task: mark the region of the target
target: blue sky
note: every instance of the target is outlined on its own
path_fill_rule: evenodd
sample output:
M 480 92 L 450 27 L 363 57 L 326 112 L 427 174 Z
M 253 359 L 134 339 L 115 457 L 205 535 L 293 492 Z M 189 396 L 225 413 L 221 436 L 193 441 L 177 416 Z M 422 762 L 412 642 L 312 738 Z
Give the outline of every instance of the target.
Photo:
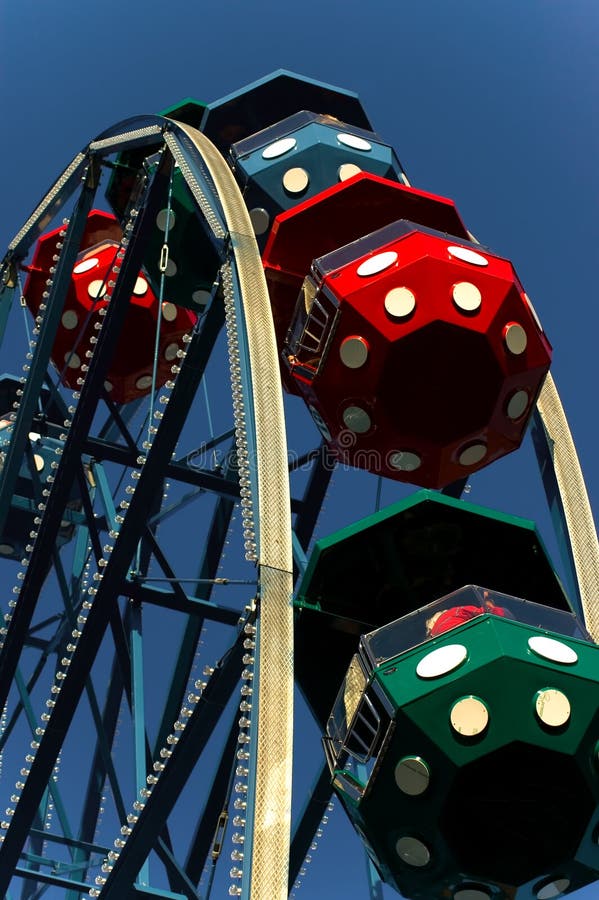
M 3 110 L 0 242 L 5 246 L 59 171 L 85 143 L 108 126 L 133 114 L 155 112 L 189 95 L 210 102 L 279 67 L 357 91 L 375 128 L 396 150 L 414 186 L 454 198 L 468 229 L 496 252 L 512 260 L 554 347 L 553 373 L 577 444 L 592 503 L 599 494 L 596 411 L 598 306 L 596 285 L 599 133 L 596 116 L 599 100 L 599 8 L 594 0 L 472 0 L 372 1 L 363 5 L 311 0 L 285 5 L 265 0 L 203 5 L 173 0 L 163 7 L 132 0 L 125 4 L 111 0 L 101 4 L 23 0 L 0 8 L 0 100 Z M 353 839 L 337 814 L 297 897 L 357 900 L 367 895 Z M 474 479 L 470 499 L 531 518 L 542 517 L 538 490 L 532 487 L 530 472 L 515 456 L 482 476 L 480 489 Z M 346 500 L 332 489 L 322 525 L 350 516 Z M 595 895 L 592 888 L 579 893 L 581 900 Z

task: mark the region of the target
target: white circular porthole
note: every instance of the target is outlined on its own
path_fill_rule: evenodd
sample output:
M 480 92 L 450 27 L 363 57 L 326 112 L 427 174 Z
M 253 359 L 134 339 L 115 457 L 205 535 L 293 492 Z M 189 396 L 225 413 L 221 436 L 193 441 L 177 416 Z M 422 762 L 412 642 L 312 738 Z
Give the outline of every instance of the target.
M 355 335 L 345 338 L 342 342 L 339 349 L 340 359 L 345 366 L 351 369 L 356 369 L 362 367 L 367 361 L 369 352 L 368 343 L 360 336 Z
M 417 796 L 425 792 L 429 786 L 430 776 L 430 771 L 428 766 L 424 760 L 417 756 L 409 756 L 400 760 L 396 766 L 395 771 L 395 780 L 397 785 L 402 792 L 410 796 Z
M 367 412 L 361 407 L 352 405 L 345 408 L 342 416 L 345 427 L 355 433 L 362 434 L 367 432 L 371 426 L 371 419 Z
M 398 450 L 391 453 L 388 460 L 389 466 L 394 469 L 400 471 L 407 471 L 409 472 L 417 470 L 422 464 L 422 459 L 419 454 L 411 451 Z
M 478 698 L 473 696 L 462 698 L 455 703 L 451 709 L 450 718 L 451 725 L 455 732 L 466 737 L 474 737 L 483 733 L 488 725 L 489 719 L 489 715 L 488 710 L 484 702 Z
M 363 261 L 357 268 L 357 275 L 361 277 L 368 277 L 380 273 L 388 268 L 396 262 L 398 255 L 395 251 L 387 251 L 375 255 Z
M 431 856 L 429 849 L 423 842 L 416 838 L 411 836 L 405 836 L 398 839 L 396 846 L 396 851 L 401 860 L 410 866 L 421 867 L 427 865 L 430 860 Z
M 463 663 L 467 657 L 467 649 L 464 645 L 458 644 L 452 644 L 440 647 L 430 652 L 419 661 L 416 670 L 416 674 L 421 678 L 436 678 L 451 672 Z
M 521 389 L 514 392 L 509 398 L 506 409 L 507 416 L 510 420 L 515 421 L 519 419 L 524 414 L 528 407 L 529 403 L 529 396 L 526 390 Z
M 81 367 L 81 360 L 79 356 L 75 353 L 69 351 L 64 354 L 64 360 L 68 367 L 74 369 Z
M 504 342 L 507 349 L 512 355 L 517 356 L 525 352 L 527 345 L 527 335 L 525 330 L 520 324 L 512 322 L 507 324 L 504 330 Z
M 179 349 L 179 345 L 173 342 L 167 345 L 164 351 L 164 355 L 165 359 L 169 361 L 173 361 L 177 356 Z
M 530 637 L 528 643 L 529 648 L 537 655 L 551 661 L 566 665 L 572 665 L 578 661 L 578 655 L 574 649 L 558 640 L 541 635 Z
M 384 302 L 385 310 L 393 319 L 402 319 L 406 318 L 412 314 L 416 306 L 416 300 L 413 292 L 404 286 L 393 288 L 386 294 Z
M 164 208 L 156 215 L 156 224 L 159 230 L 165 232 L 168 224 L 169 231 L 173 229 L 175 226 L 176 219 L 174 211 Z
M 477 887 L 464 887 L 455 891 L 453 895 L 453 900 L 491 900 L 491 895 L 489 891 L 483 888 Z
M 547 688 L 537 692 L 535 700 L 535 711 L 540 721 L 547 726 L 551 728 L 559 728 L 565 725 L 569 721 L 571 713 L 571 705 L 566 695 L 560 690 L 553 688 Z
M 250 210 L 249 215 L 255 235 L 261 235 L 267 232 L 270 222 L 270 217 L 268 211 L 262 207 L 255 207 Z
M 291 194 L 298 194 L 302 193 L 307 189 L 310 180 L 308 171 L 301 167 L 295 167 L 287 170 L 282 177 L 282 183 L 285 190 Z
M 372 149 L 372 145 L 366 140 L 357 135 L 349 133 L 337 133 L 337 140 L 342 144 L 346 146 L 366 153 Z
M 98 258 L 94 257 L 90 257 L 79 262 L 73 269 L 73 274 L 82 274 L 96 267 L 99 263 Z
M 144 296 L 148 289 L 148 283 L 146 279 L 139 275 L 136 280 L 135 284 L 133 288 L 133 294 L 136 296 Z
M 537 900 L 552 900 L 562 895 L 570 886 L 571 881 L 567 878 L 558 878 L 542 886 L 536 893 Z
M 461 466 L 472 466 L 477 464 L 483 460 L 487 453 L 487 444 L 480 442 L 476 442 L 462 448 L 459 453 L 458 460 Z
M 292 137 L 287 137 L 281 139 L 266 147 L 261 154 L 263 159 L 274 159 L 287 153 L 296 147 L 297 143 L 296 139 Z
M 88 285 L 87 290 L 88 294 L 92 300 L 96 300 L 100 299 L 105 296 L 107 288 L 104 280 L 100 279 L 93 279 Z
M 172 303 L 167 301 L 162 303 L 162 315 L 165 321 L 172 322 L 176 320 L 178 312 L 176 305 Z
M 482 302 L 482 295 L 478 287 L 470 282 L 463 281 L 456 283 L 453 287 L 452 295 L 455 305 L 461 312 L 468 313 L 476 312 L 480 309 Z
M 76 311 L 72 310 L 66 310 L 63 314 L 61 320 L 63 327 L 68 330 L 72 330 L 77 327 L 79 319 Z
M 360 167 L 352 163 L 343 163 L 338 170 L 338 178 L 340 182 L 345 181 L 353 177 L 358 174 L 362 171 Z
M 206 306 L 210 301 L 212 296 L 210 291 L 199 289 L 192 293 L 192 302 L 198 306 Z
M 469 248 L 462 246 L 449 246 L 448 249 L 450 256 L 473 265 L 482 266 L 488 266 L 488 261 L 485 257 Z

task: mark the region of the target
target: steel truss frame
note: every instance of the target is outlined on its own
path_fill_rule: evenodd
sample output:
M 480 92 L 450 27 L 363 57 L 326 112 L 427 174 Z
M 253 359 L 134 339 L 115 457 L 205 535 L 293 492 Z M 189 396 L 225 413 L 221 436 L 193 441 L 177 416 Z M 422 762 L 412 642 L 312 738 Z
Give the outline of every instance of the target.
M 80 187 L 50 289 L 47 305 L 14 419 L 13 434 L 0 479 L 0 529 L 15 505 L 31 509 L 32 503 L 14 494 L 30 431 L 45 427 L 36 404 L 49 375 L 50 357 L 88 212 L 92 208 L 102 165 L 109 155 L 133 148 L 161 154 L 161 162 L 147 182 L 108 311 L 74 409 L 70 412 L 58 391 L 52 393 L 64 413 L 66 433 L 49 497 L 37 483 L 35 532 L 17 603 L 9 616 L 0 659 L 0 709 L 5 707 L 14 683 L 18 696 L 0 740 L 0 752 L 8 743 L 23 714 L 34 736 L 29 770 L 0 845 L 0 895 L 7 896 L 15 875 L 23 880 L 22 900 L 40 897 L 47 885 L 65 889 L 66 900 L 76 900 L 92 886 L 86 879 L 93 864 L 108 857 L 109 849 L 93 841 L 105 783 L 110 783 L 118 816 L 125 828 L 127 809 L 112 757 L 119 710 L 124 700 L 131 710 L 137 789 L 142 789 L 181 709 L 204 623 L 214 622 L 231 630 L 230 646 L 210 675 L 162 769 L 101 889 L 102 898 L 199 898 L 198 883 L 214 845 L 214 826 L 229 796 L 238 732 L 235 720 L 227 725 L 222 757 L 194 827 L 185 859 L 176 859 L 168 824 L 169 816 L 229 704 L 243 666 L 244 642 L 259 620 L 264 560 L 258 559 L 257 609 L 217 603 L 214 589 L 233 511 L 241 496 L 237 470 L 197 468 L 173 454 L 225 318 L 221 275 L 215 282 L 212 301 L 193 332 L 150 448 L 143 448 L 129 426 L 137 407 L 118 409 L 102 387 L 127 313 L 128 298 L 142 263 L 147 232 L 156 215 L 158 198 L 174 159 L 180 164 L 196 204 L 198 221 L 224 267 L 233 263 L 235 245 L 212 173 L 187 130 L 159 116 L 122 122 L 99 137 L 72 161 L 12 242 L 0 272 L 4 286 L 14 286 L 16 269 L 52 217 Z M 147 605 L 177 612 L 185 622 L 155 741 L 150 741 L 143 715 L 142 608 Z M 85 691 L 97 732 L 79 826 L 70 822 L 52 773 Z M 188 591 L 162 548 L 157 526 L 200 494 L 215 497 L 194 588 Z M 575 592 L 588 613 L 589 582 L 579 591 L 581 580 L 554 463 L 555 441 L 551 424 L 537 411 L 534 430 L 535 447 Z M 302 495 L 291 499 L 295 569 L 300 573 L 333 468 L 323 446 L 312 454 L 310 474 Z M 284 883 L 292 886 L 331 797 L 330 777 L 324 765 L 294 829 Z M 66 676 L 54 697 L 49 726 L 37 734 L 31 697 L 46 665 L 56 652 L 56 665 L 73 632 L 78 633 Z M 101 562 L 106 532 L 118 534 L 80 628 L 83 600 L 81 581 L 90 546 L 92 562 Z M 130 472 L 142 456 L 143 461 L 133 495 L 124 510 L 117 509 L 105 467 L 113 465 Z M 78 524 L 78 539 L 68 575 L 55 545 L 57 532 L 66 515 Z M 50 566 L 56 574 L 62 605 L 51 620 L 35 621 Z M 95 691 L 92 670 L 100 645 L 109 639 L 114 653 L 103 699 Z M 254 419 L 251 367 L 243 324 L 240 359 L 249 419 Z M 161 509 L 156 490 L 167 479 L 192 490 L 170 508 Z M 147 885 L 146 861 L 152 852 L 161 860 L 168 878 L 169 891 Z M 251 826 L 245 844 L 247 872 L 241 888 L 250 897 L 253 840 Z M 51 800 L 63 832 L 50 834 L 42 827 Z M 83 497 L 83 513 L 64 512 L 74 484 Z M 0 337 L 8 323 L 11 297 L 8 289 L 0 300 Z M 160 566 L 166 586 L 152 585 L 146 578 L 151 559 Z M 38 654 L 27 681 L 21 672 L 24 652 Z M 235 306 L 242 317 L 242 288 L 233 268 Z M 54 847 L 67 847 L 70 863 L 51 853 Z M 253 467 L 248 475 L 256 498 L 258 475 Z M 232 429 L 214 439 L 214 444 L 233 440 Z M 81 460 L 87 460 L 93 487 L 87 478 Z M 462 484 L 446 489 L 459 497 Z M 51 638 L 37 636 L 52 627 Z M 106 417 L 97 428 L 99 410 Z

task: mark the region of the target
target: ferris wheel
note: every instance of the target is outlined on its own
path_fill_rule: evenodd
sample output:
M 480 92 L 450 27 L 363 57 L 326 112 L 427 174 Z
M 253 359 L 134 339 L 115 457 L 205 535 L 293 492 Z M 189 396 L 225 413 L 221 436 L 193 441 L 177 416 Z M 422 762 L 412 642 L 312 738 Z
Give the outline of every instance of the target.
M 230 896 L 282 899 L 296 884 L 336 791 L 370 857 L 365 893 L 378 897 L 384 880 L 408 896 L 450 896 L 463 900 L 558 896 L 597 878 L 592 775 L 574 773 L 579 792 L 563 801 L 580 834 L 565 867 L 557 845 L 541 866 L 485 873 L 448 859 L 435 870 L 437 849 L 409 808 L 434 782 L 429 759 L 394 744 L 402 703 L 378 681 L 416 652 L 418 677 L 427 685 L 466 664 L 455 638 L 421 631 L 453 591 L 476 583 L 459 607 L 479 606 L 474 628 L 531 629 L 533 662 L 565 668 L 537 691 L 534 727 L 558 741 L 570 726 L 570 688 L 581 691 L 588 717 L 566 763 L 595 747 L 595 719 L 581 685 L 593 681 L 594 648 L 576 613 L 584 612 L 589 633 L 597 637 L 598 553 L 582 476 L 549 369 L 550 344 L 510 264 L 476 243 L 451 201 L 412 188 L 394 152 L 375 133 L 356 95 L 281 71 L 208 106 L 193 101 L 109 128 L 77 154 L 12 241 L 4 261 L 0 326 L 7 341 L 26 330 L 22 369 L 0 377 L 0 546 L 6 598 L 0 657 L 2 783 L 7 805 L 0 826 L 0 895 L 38 897 L 51 885 L 65 896 L 205 898 L 222 890 L 222 869 Z M 531 422 L 550 504 L 556 511 L 575 589 L 570 604 L 531 525 L 475 509 L 460 497 L 469 476 L 518 447 Z M 379 486 L 384 478 L 399 489 L 397 502 L 311 545 L 334 469 L 347 467 Z M 292 819 L 294 674 L 326 744 L 303 810 Z M 408 825 L 386 824 L 394 850 L 371 824 L 380 818 L 375 781 L 383 784 L 389 748 L 398 749 L 392 779 L 407 804 Z M 489 705 L 468 690 L 468 704 L 451 706 L 452 737 L 481 748 L 489 732 Z M 481 533 L 513 556 L 512 577 L 480 546 L 475 567 L 471 550 Z M 464 794 L 440 800 L 449 830 Z M 488 590 L 510 613 L 502 623 L 489 610 Z M 448 301 L 442 314 L 431 300 L 445 285 Z M 282 384 L 295 418 L 285 423 Z

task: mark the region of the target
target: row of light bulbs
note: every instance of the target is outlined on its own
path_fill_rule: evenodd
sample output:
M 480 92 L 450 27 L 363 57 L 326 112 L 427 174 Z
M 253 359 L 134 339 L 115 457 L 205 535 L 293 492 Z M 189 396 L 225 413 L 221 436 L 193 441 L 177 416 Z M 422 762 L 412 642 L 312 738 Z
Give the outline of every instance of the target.
M 66 669 L 70 663 L 70 657 L 64 656 L 61 661 L 62 668 L 55 672 L 55 682 L 51 688 L 51 696 L 46 701 L 47 710 L 41 714 L 41 725 L 36 727 L 30 747 L 34 752 L 26 754 L 25 765 L 20 771 L 21 778 L 26 780 L 39 745 L 38 739 L 43 735 L 55 704 L 55 697 L 60 691 L 60 686 L 66 675 Z M 34 549 L 47 499 L 50 495 L 55 478 L 55 471 L 59 468 L 60 460 L 53 460 L 50 464 L 50 471 L 46 476 L 42 493 L 42 499 L 37 506 L 37 514 L 33 520 L 34 527 L 29 534 L 30 541 L 25 548 L 25 555 L 21 561 L 22 569 L 17 572 L 17 581 L 22 583 Z M 35 321 L 25 363 L 22 368 L 25 374 L 20 379 L 21 385 L 25 384 L 45 315 L 55 272 L 57 265 L 50 266 L 49 275 Z M 8 829 L 25 784 L 24 780 L 19 779 L 15 784 L 15 790 L 10 799 L 12 805 L 6 808 L 7 819 L 0 821 L 0 843 L 4 843 L 5 833 Z M 12 621 L 12 610 L 16 608 L 21 592 L 21 585 L 17 584 L 11 589 L 14 596 L 9 602 L 9 612 L 4 615 L 4 624 L 0 631 L 0 650 Z M 70 219 L 64 219 L 62 228 L 59 233 L 53 260 L 55 264 L 59 261 Z M 14 428 L 24 389 L 21 387 L 16 390 L 17 399 L 9 416 L 13 424 L 10 428 Z M 54 451 L 56 456 L 61 457 L 64 449 L 58 446 Z M 67 433 L 61 433 L 59 439 L 63 446 L 67 437 Z M 66 649 L 69 654 L 76 645 L 68 643 Z M 72 420 L 68 419 L 63 422 L 66 429 L 70 427 Z M 84 363 L 81 367 L 82 372 L 88 371 L 89 365 Z M 71 404 L 68 408 L 70 415 L 76 410 Z M 73 399 L 78 399 L 79 393 L 73 391 Z M 72 633 L 73 638 L 80 631 L 75 629 Z M 79 614 L 77 620 L 78 625 L 83 617 Z M 88 360 L 93 353 L 88 350 Z
M 231 380 L 239 472 L 244 544 L 247 559 L 256 560 L 256 549 L 247 438 L 232 282 L 225 279 L 225 305 L 230 361 Z M 55 680 L 46 703 L 47 710 L 41 716 L 41 725 L 35 729 L 35 738 L 31 743 L 32 753 L 27 754 L 21 776 L 26 780 L 40 743 L 37 739 L 43 736 L 75 650 L 97 591 L 96 585 L 87 588 L 87 599 L 83 600 L 79 614 L 64 656 L 55 674 Z M 245 654 L 242 693 L 237 775 L 241 778 L 247 778 L 247 767 L 242 763 L 250 757 L 247 748 L 250 738 L 247 732 L 250 722 L 252 668 L 247 668 L 252 654 Z M 165 762 L 158 761 L 154 763 L 154 773 L 147 776 L 147 787 L 140 790 L 140 799 L 133 804 L 135 811 L 127 817 L 128 824 L 121 827 L 122 837 L 115 840 L 116 851 L 111 851 L 102 867 L 103 871 L 109 874 L 138 816 L 165 766 Z M 173 751 L 169 748 L 176 744 L 206 683 L 196 680 L 195 687 L 200 693 L 187 695 L 190 706 L 184 706 L 165 747 L 160 752 L 161 760 L 167 760 Z M 32 334 L 21 384 L 25 384 L 40 332 L 56 266 L 52 266 L 50 271 Z M 9 827 L 26 781 L 18 780 L 11 801 L 15 806 L 6 809 L 7 820 L 0 821 L 0 843 L 4 841 L 4 833 Z M 43 514 L 60 461 L 53 460 L 42 493 L 43 499 L 38 505 L 38 512 Z M 17 581 L 23 582 L 38 533 L 35 527 L 30 533 L 25 556 L 22 562 L 23 569 L 17 573 Z M 117 275 L 125 254 L 132 223 L 128 221 L 112 272 Z M 114 543 L 103 546 L 104 555 L 98 561 L 98 571 L 94 572 L 92 579 L 96 584 L 102 580 L 103 570 L 108 564 L 108 557 L 114 547 Z M 115 542 L 126 510 L 131 502 L 122 500 L 109 536 Z M 238 781 L 235 788 L 242 794 L 233 802 L 237 811 L 245 810 L 244 790 L 247 786 L 245 781 Z M 64 219 L 53 261 L 58 262 L 69 220 Z M 134 492 L 141 471 L 132 469 L 131 476 L 133 484 L 126 486 L 125 492 L 129 499 Z M 149 451 L 158 428 L 151 422 L 147 441 L 143 441 L 143 450 Z M 4 617 L 4 624 L 0 631 L 0 650 L 13 615 L 9 611 Z M 186 350 L 178 350 L 178 363 L 170 369 L 175 376 L 180 372 L 180 365 L 186 354 Z M 232 836 L 233 844 L 242 845 L 244 838 L 243 830 L 238 830 Z M 236 864 L 243 860 L 243 853 L 236 845 L 231 857 Z M 116 281 L 109 280 L 103 300 L 109 301 Z M 21 588 L 17 585 L 12 589 L 16 597 L 9 602 L 10 610 L 15 608 Z M 87 373 L 93 349 L 86 352 L 87 362 L 82 364 L 81 373 Z M 236 815 L 233 820 L 237 828 L 243 829 L 246 823 L 241 815 Z M 72 418 L 63 421 L 67 432 L 60 435 L 62 444 L 66 441 Z M 233 878 L 241 877 L 241 869 L 236 865 L 230 870 Z M 19 406 L 18 400 L 9 417 L 15 423 Z M 169 395 L 163 393 L 158 400 L 163 407 L 168 403 Z M 153 416 L 158 422 L 163 416 L 163 411 L 156 409 Z M 103 876 L 97 876 L 96 882 L 101 888 L 107 879 Z M 89 896 L 100 896 L 101 890 L 91 887 Z M 246 647 L 253 650 L 253 638 L 246 637 Z M 168 380 L 164 387 L 170 391 L 174 386 L 174 381 Z M 34 526 L 39 526 L 42 520 L 41 515 L 35 515 Z M 68 407 L 69 417 L 76 412 L 76 404 Z M 136 463 L 141 467 L 145 461 L 145 456 L 139 456 Z M 237 895 L 237 884 L 232 884 L 230 894 Z M 79 391 L 73 391 L 73 400 L 77 401 L 80 395 Z M 98 335 L 91 338 L 90 344 L 97 345 Z M 54 451 L 59 458 L 63 449 L 59 447 Z M 107 310 L 99 309 L 99 316 L 105 316 Z M 78 387 L 84 383 L 84 376 L 78 379 Z M 17 391 L 18 398 L 23 396 L 23 388 Z M 98 322 L 95 327 L 99 332 L 103 323 Z M 188 344 L 191 337 L 187 335 L 182 339 Z M 246 625 L 249 635 L 253 626 Z
M 294 900 L 302 884 L 302 880 L 307 874 L 307 866 L 313 861 L 313 854 L 317 851 L 320 842 L 323 837 L 325 828 L 329 822 L 330 814 L 334 809 L 334 803 L 332 799 L 328 804 L 325 812 L 315 833 L 314 838 L 300 868 L 298 876 L 295 881 L 291 892 L 289 896 L 289 900 Z
M 199 679 L 194 682 L 194 690 L 189 693 L 171 732 L 166 739 L 165 745 L 160 749 L 158 758 L 153 764 L 151 773 L 147 775 L 146 786 L 140 789 L 138 797 L 132 804 L 132 810 L 127 816 L 126 824 L 121 825 L 120 836 L 114 840 L 114 849 L 109 852 L 102 865 L 102 874 L 95 877 L 96 887 L 91 886 L 88 892 L 90 897 L 101 897 L 102 889 L 134 830 L 136 824 L 162 774 L 166 769 L 174 749 L 187 725 L 207 685 L 207 681 Z M 243 763 L 250 756 L 245 749 L 246 740 L 241 738 L 244 731 L 240 729 L 240 748 L 236 754 L 240 764 L 237 768 L 238 776 Z M 244 647 L 249 650 L 255 646 L 253 637 L 256 627 L 248 623 L 244 625 L 245 634 Z M 248 680 L 247 665 L 251 657 L 246 653 L 244 660 L 246 667 L 242 674 L 244 681 Z M 214 668 L 207 665 L 204 669 L 204 675 L 209 678 L 214 672 Z M 237 810 L 245 809 L 245 802 L 236 800 L 234 805 Z M 241 723 L 247 718 L 247 711 L 244 707 L 240 721 L 240 728 L 245 727 Z M 245 684 L 242 688 L 243 702 L 252 693 L 244 690 Z M 233 838 L 235 843 L 244 843 L 238 836 Z
M 250 561 L 257 560 L 246 423 L 245 417 L 234 293 L 230 272 L 225 267 L 223 271 L 223 288 L 236 445 L 245 558 Z M 231 838 L 234 845 L 231 855 L 233 865 L 229 873 L 233 881 L 229 888 L 229 894 L 234 897 L 242 892 L 237 881 L 242 878 L 243 846 L 245 838 L 245 819 L 242 814 L 247 807 L 248 769 L 245 763 L 249 760 L 250 752 L 247 746 L 251 740 L 249 734 L 254 657 L 249 652 L 242 657 L 245 667 L 242 673 L 242 681 L 239 725 L 240 729 L 238 742 L 235 793 L 233 823 L 236 829 Z M 133 811 L 127 815 L 127 824 L 120 827 L 121 835 L 114 840 L 115 849 L 110 851 L 102 866 L 102 874 L 95 877 L 96 887 L 91 887 L 88 893 L 92 897 L 100 897 L 102 890 L 133 829 L 172 753 L 172 747 L 176 745 L 207 683 L 198 679 L 194 686 L 197 693 L 190 692 L 171 733 L 159 754 L 160 758 L 153 763 L 153 772 L 147 776 L 147 786 L 140 789 L 139 797 L 133 802 Z M 244 649 L 253 651 L 255 629 L 253 625 L 245 624 Z M 147 441 L 142 446 L 148 451 L 150 435 L 158 430 L 151 425 Z M 160 419 L 163 413 L 156 410 L 153 417 Z M 175 383 L 167 382 L 165 386 L 171 389 Z M 213 670 L 208 668 L 204 674 L 211 674 Z M 167 402 L 160 398 L 160 403 Z
M 235 298 L 232 276 L 229 266 L 225 265 L 222 271 L 222 277 L 231 385 L 238 471 L 240 491 L 240 500 L 245 557 L 249 561 L 257 561 L 257 547 L 250 474 L 250 465 L 240 356 Z
M 29 746 L 33 752 L 26 755 L 25 764 L 20 771 L 21 778 L 15 783 L 15 792 L 11 796 L 12 805 L 6 808 L 7 819 L 0 821 L 0 843 L 4 842 L 6 832 L 10 826 L 10 820 L 14 814 L 36 753 L 49 722 L 69 666 L 89 610 L 92 604 L 88 598 L 82 601 L 76 621 L 76 626 L 71 633 L 71 640 L 66 646 L 66 654 L 62 658 L 55 674 L 55 681 L 50 690 L 50 697 L 45 701 L 46 709 L 40 716 L 41 724 L 35 728 L 34 737 Z M 42 499 L 37 506 L 37 513 L 33 520 L 34 528 L 29 534 L 30 541 L 25 548 L 26 555 L 21 561 L 22 568 L 17 574 L 17 581 L 22 583 L 34 549 L 42 519 L 55 479 L 55 473 L 61 464 L 59 460 L 52 460 L 42 491 Z M 45 315 L 56 268 L 54 264 L 49 270 L 49 275 L 32 331 L 33 338 L 29 343 L 29 350 L 26 356 L 28 362 L 22 366 L 25 375 L 20 378 L 21 385 L 25 384 Z M 53 260 L 55 264 L 59 261 L 70 220 L 64 219 L 62 228 L 59 233 Z M 112 273 L 118 274 L 129 238 L 124 236 L 115 257 Z M 4 615 L 4 626 L 0 628 L 1 648 L 12 619 L 12 611 Z M 68 418 L 62 423 L 66 431 L 59 435 L 59 440 L 64 447 L 73 418 Z M 9 601 L 9 608 L 14 610 L 20 596 L 21 586 L 17 584 L 11 590 L 16 596 Z M 87 373 L 94 350 L 88 350 L 85 355 L 88 362 L 81 364 L 81 373 Z M 13 409 L 9 418 L 15 423 L 20 405 L 20 398 L 13 403 Z M 115 282 L 109 280 L 104 300 L 110 300 Z M 76 405 L 70 404 L 67 412 L 71 416 L 76 412 Z M 59 459 L 63 453 L 63 447 L 58 446 L 54 452 Z M 72 391 L 73 402 L 80 398 L 80 391 Z M 87 592 L 88 597 L 96 593 L 96 588 L 88 587 Z M 129 221 L 125 227 L 125 236 L 131 231 L 132 226 Z M 23 397 L 23 388 L 17 388 L 17 398 Z M 97 311 L 101 317 L 106 316 L 106 310 L 102 308 Z M 90 344 L 97 344 L 98 337 L 91 337 Z M 80 377 L 77 382 L 79 387 L 84 383 L 84 377 Z M 103 324 L 100 320 L 95 327 L 99 331 Z M 96 572 L 93 580 L 100 580 Z
M 243 868 L 246 821 L 247 797 L 249 789 L 249 769 L 251 734 L 251 718 L 253 703 L 253 685 L 255 670 L 255 658 L 254 654 L 256 627 L 248 623 L 245 627 L 244 652 L 242 659 L 244 668 L 241 674 L 241 700 L 239 706 L 240 716 L 239 720 L 238 747 L 236 754 L 237 762 L 235 774 L 234 792 L 236 796 L 233 802 L 234 815 L 232 820 L 235 830 L 231 836 L 231 841 L 234 846 L 231 852 L 231 860 L 233 864 L 229 872 L 231 879 L 228 892 L 230 896 L 239 896 L 242 892 L 240 882 L 243 877 Z
M 138 798 L 132 803 L 133 811 L 127 815 L 126 823 L 120 826 L 120 836 L 114 840 L 114 849 L 109 852 L 101 867 L 102 874 L 95 877 L 95 887 L 91 886 L 88 891 L 89 897 L 99 897 L 106 882 L 128 839 L 133 832 L 133 828 L 146 804 L 172 752 L 172 747 L 178 742 L 180 733 L 185 727 L 206 683 L 199 680 L 194 683 L 198 693 L 188 693 L 187 704 L 182 707 L 178 720 L 174 724 L 173 731 L 166 739 L 166 746 L 159 751 L 160 759 L 153 763 L 153 772 L 146 776 L 146 786 L 140 789 Z M 142 443 L 142 448 L 146 453 L 138 456 L 136 461 L 138 468 L 132 469 L 130 474 L 131 482 L 123 488 L 127 498 L 120 502 L 119 507 L 121 511 L 115 515 L 115 528 L 110 530 L 109 535 L 113 540 L 117 539 L 120 525 L 124 522 L 126 512 L 141 476 L 141 471 L 154 440 L 175 386 L 175 379 L 170 379 L 165 382 L 157 402 L 163 409 L 154 409 L 146 438 Z M 176 379 L 187 353 L 187 349 L 178 349 L 177 354 L 177 363 L 171 367 L 171 373 Z M 187 333 L 182 339 L 184 344 L 189 344 L 193 338 Z M 98 566 L 102 568 L 108 564 L 108 560 L 104 558 L 98 561 Z M 108 545 L 103 548 L 105 552 L 112 552 L 113 547 Z M 94 580 L 101 580 L 103 574 L 95 573 Z

